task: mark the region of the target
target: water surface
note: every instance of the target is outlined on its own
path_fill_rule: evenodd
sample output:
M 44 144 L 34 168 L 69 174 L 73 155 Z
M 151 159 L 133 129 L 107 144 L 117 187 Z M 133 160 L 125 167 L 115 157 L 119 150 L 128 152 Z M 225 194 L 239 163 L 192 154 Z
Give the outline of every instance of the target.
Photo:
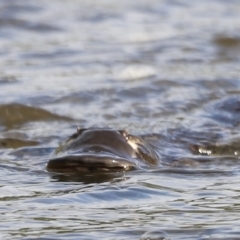
M 240 6 L 237 0 L 190 1 L 144 0 L 134 1 L 92 0 L 88 1 L 36 0 L 0 0 L 0 166 L 1 170 L 0 187 L 0 239 L 238 239 L 240 234 L 239 228 L 240 168 L 239 158 L 240 122 Z M 58 145 L 76 130 L 76 126 L 89 127 L 109 127 L 115 129 L 125 129 L 134 134 L 147 136 L 155 145 L 165 166 L 151 170 L 109 174 L 56 174 L 47 172 L 45 168 L 48 159 Z M 185 164 L 190 161 L 198 164 Z

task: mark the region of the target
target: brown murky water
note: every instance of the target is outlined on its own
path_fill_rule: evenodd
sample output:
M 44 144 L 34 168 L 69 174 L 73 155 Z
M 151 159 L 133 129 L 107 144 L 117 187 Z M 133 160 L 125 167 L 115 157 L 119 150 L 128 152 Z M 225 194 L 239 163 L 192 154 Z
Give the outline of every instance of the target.
M 240 131 L 240 5 L 238 0 L 189 1 L 143 0 L 136 1 L 90 0 L 51 0 L 0 0 L 0 200 L 0 239 L 239 239 L 240 233 L 239 227 L 240 171 L 239 153 Z M 54 174 L 46 171 L 46 163 L 56 147 L 76 130 L 76 126 L 89 127 L 93 126 L 126 129 L 135 135 L 145 135 L 154 142 L 163 163 L 170 164 L 152 170 L 107 174 Z M 190 160 L 198 163 L 189 166 L 185 163 Z

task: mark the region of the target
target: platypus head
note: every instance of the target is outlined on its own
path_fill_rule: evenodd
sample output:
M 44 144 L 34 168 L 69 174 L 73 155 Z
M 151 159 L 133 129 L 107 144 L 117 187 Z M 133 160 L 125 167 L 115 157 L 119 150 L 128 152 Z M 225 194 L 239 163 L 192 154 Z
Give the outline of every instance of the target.
M 70 137 L 66 142 L 59 147 L 56 151 L 60 156 L 49 161 L 47 166 L 48 170 L 57 171 L 106 171 L 123 171 L 133 169 L 137 166 L 138 149 L 142 139 L 128 134 L 128 132 L 124 130 L 98 129 L 82 129 L 78 128 L 77 132 Z

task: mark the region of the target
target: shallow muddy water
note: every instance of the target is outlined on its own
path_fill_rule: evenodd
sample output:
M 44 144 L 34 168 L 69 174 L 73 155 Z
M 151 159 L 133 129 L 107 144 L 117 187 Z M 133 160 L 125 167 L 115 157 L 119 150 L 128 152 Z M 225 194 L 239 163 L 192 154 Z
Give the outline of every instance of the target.
M 0 239 L 195 239 L 239 239 L 240 210 L 240 160 L 240 3 L 236 0 L 189 1 L 147 0 L 132 1 L 94 0 L 51 0 L 0 0 L 0 183 Z M 127 129 L 130 133 L 143 136 L 153 143 L 159 154 L 159 167 L 120 173 L 57 174 L 46 171 L 46 163 L 58 145 L 76 131 L 77 126 L 86 127 L 107 127 L 115 129 Z

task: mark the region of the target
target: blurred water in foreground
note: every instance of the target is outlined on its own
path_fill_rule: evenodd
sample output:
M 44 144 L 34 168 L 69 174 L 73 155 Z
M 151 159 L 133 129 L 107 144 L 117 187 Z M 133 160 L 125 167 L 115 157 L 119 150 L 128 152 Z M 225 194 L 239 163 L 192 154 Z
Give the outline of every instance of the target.
M 240 159 L 240 5 L 238 0 L 204 0 L 200 1 L 156 0 L 121 1 L 107 0 L 66 0 L 0 0 L 0 202 L 0 239 L 194 239 L 239 239 L 240 211 Z M 157 136 L 156 145 L 165 161 L 179 161 L 180 167 L 163 168 L 150 171 L 138 171 L 108 175 L 59 175 L 48 173 L 45 168 L 47 160 L 59 143 L 73 133 L 78 125 L 86 127 L 94 126 L 127 129 L 131 133 Z M 185 159 L 194 159 L 200 164 L 193 167 L 180 166 Z

